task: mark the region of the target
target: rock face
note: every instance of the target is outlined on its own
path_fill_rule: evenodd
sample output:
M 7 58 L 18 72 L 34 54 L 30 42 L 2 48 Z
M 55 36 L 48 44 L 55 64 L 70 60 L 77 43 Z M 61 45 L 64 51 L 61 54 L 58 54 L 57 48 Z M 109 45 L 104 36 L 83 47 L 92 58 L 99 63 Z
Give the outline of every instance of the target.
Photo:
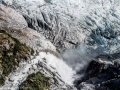
M 76 80 L 75 83 L 77 86 L 79 90 L 88 90 L 89 87 L 90 89 L 91 90 L 119 90 L 120 88 L 119 86 L 120 82 L 120 59 L 118 56 L 117 58 L 118 53 L 113 54 L 115 55 L 106 55 L 102 56 L 102 55 L 98 57 L 94 60 L 92 60 L 87 68 L 86 72 L 83 78 Z M 117 57 L 112 57 L 110 58 L 109 56 L 115 56 Z M 107 58 L 109 57 L 109 59 Z
M 10 8 L 3 6 L 5 5 L 0 4 L 0 29 L 4 30 L 11 34 L 11 35 L 19 40 L 23 43 L 25 43 L 29 46 L 33 48 L 35 50 L 40 50 L 44 48 L 45 49 L 50 49 L 54 51 L 56 51 L 56 49 L 52 43 L 50 41 L 46 40 L 46 38 L 44 36 L 29 28 L 28 27 L 27 23 L 23 17 L 23 16 L 18 13 L 14 10 Z
M 28 47 L 24 44 L 20 43 L 18 39 L 17 41 L 17 39 L 12 37 L 11 35 L 7 33 L 3 30 L 0 30 L 0 86 L 4 84 L 6 79 L 5 77 L 7 77 L 12 71 L 16 70 L 19 65 L 20 62 L 23 61 L 28 61 L 26 60 L 30 59 L 31 55 L 35 54 L 34 53 L 33 49 L 29 47 Z

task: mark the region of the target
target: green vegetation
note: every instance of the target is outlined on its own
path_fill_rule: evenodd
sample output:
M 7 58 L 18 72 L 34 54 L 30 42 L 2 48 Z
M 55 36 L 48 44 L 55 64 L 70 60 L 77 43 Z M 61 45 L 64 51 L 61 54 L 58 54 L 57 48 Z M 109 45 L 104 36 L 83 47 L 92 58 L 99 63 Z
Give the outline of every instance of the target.
M 3 75 L 1 76 L 0 77 L 0 85 L 4 85 L 5 81 L 5 76 Z
M 28 76 L 27 80 L 23 82 L 20 86 L 20 90 L 49 90 L 50 85 L 49 82 L 49 77 L 44 77 L 46 76 L 39 72 L 37 73 L 35 73 Z
M 3 85 L 4 85 L 5 79 L 10 73 L 10 72 L 14 70 L 19 66 L 19 62 L 22 60 L 27 60 L 31 57 L 29 56 L 34 53 L 33 49 L 30 49 L 32 48 L 26 46 L 26 45 L 19 42 L 19 40 L 18 40 L 15 38 L 14 38 L 3 30 L 0 30 L 0 86 Z

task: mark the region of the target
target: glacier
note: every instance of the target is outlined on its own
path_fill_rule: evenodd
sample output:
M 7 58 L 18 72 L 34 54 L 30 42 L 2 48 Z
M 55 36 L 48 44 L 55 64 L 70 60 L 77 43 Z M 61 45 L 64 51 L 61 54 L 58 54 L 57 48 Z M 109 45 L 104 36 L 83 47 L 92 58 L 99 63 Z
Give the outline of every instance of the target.
M 62 68 L 58 66 L 56 66 L 58 62 L 57 60 L 53 62 L 51 58 L 48 62 L 48 63 L 55 67 L 60 75 L 63 79 L 63 81 L 69 81 L 68 78 L 70 79 L 71 80 L 75 78 L 73 77 L 75 72 L 79 74 L 75 76 L 81 78 L 85 73 L 89 75 L 90 73 L 89 70 L 86 73 L 84 69 L 87 69 L 88 64 L 95 58 L 100 55 L 103 54 L 103 56 L 99 57 L 103 59 L 101 60 L 97 59 L 96 63 L 101 66 L 98 68 L 104 67 L 108 67 L 104 69 L 109 71 L 109 66 L 113 67 L 112 68 L 116 67 L 118 68 L 112 60 L 115 60 L 119 58 L 120 46 L 120 0 L 1 0 L 0 2 L 7 7 L 11 7 L 12 8 L 21 14 L 25 19 L 27 23 L 28 27 L 29 27 L 35 30 L 39 33 L 40 33 L 53 43 L 54 45 L 60 53 L 61 54 L 64 61 L 60 61 L 64 66 L 66 63 L 66 69 L 69 69 L 68 77 L 65 76 L 66 72 L 61 70 Z M 76 87 L 80 87 L 80 89 L 81 90 L 95 90 L 95 85 L 90 83 L 93 81 L 98 82 L 98 77 L 93 77 L 88 80 L 88 76 L 86 74 L 85 81 L 87 77 L 87 81 L 80 84 Z M 114 56 L 118 58 L 113 58 L 108 60 L 106 57 L 111 58 L 108 54 L 109 54 L 114 57 Z M 108 62 L 112 63 L 112 65 L 110 65 L 104 63 Z M 112 70 L 115 74 L 117 71 Z M 100 71 L 100 77 L 102 77 Z M 103 75 L 107 75 L 106 73 Z M 94 65 L 94 63 L 91 64 Z M 111 60 L 112 62 L 109 61 Z M 91 79 L 96 79 L 94 80 Z
M 41 33 L 55 45 L 59 51 L 63 51 L 67 48 L 73 48 L 78 47 L 82 44 L 86 44 L 92 46 L 94 45 L 99 47 L 103 47 L 107 53 L 112 53 L 118 51 L 120 46 L 120 35 L 119 37 L 120 29 L 119 31 L 120 25 L 119 27 L 120 19 L 120 10 L 119 12 L 120 6 L 120 1 L 118 0 L 69 0 L 20 0 L 1 0 L 1 2 L 7 6 L 11 7 L 23 15 L 27 22 L 29 27 Z

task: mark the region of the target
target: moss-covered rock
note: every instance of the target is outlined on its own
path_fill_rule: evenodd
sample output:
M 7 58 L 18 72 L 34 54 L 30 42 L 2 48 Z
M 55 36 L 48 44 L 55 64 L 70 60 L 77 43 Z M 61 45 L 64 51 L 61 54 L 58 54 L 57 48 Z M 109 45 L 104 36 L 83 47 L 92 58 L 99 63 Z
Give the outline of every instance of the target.
M 46 76 L 41 73 L 39 71 L 38 73 L 34 73 L 28 76 L 29 77 L 25 80 L 27 81 L 25 81 L 21 84 L 19 89 L 22 90 L 49 90 L 50 86 L 49 79 L 51 78 L 47 77 L 44 77 Z
M 23 44 L 18 40 L 7 33 L 3 30 L 0 30 L 0 85 L 3 85 L 5 81 L 5 77 L 7 77 L 10 73 L 11 71 L 15 69 L 15 67 L 18 67 L 19 66 L 19 62 L 22 60 L 28 60 L 30 58 L 31 54 L 35 53 L 34 52 L 33 49 L 32 49 L 24 44 Z

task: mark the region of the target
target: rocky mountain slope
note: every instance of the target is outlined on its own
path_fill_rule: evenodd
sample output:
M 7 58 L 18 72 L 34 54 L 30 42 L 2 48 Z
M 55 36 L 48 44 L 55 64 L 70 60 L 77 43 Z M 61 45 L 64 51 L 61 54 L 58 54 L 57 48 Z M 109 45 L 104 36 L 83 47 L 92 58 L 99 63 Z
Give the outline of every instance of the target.
M 33 49 L 30 49 L 32 48 L 26 46 L 26 45 L 21 43 L 16 39 L 11 36 L 4 31 L 2 30 L 0 30 L 0 86 L 5 84 L 6 77 L 14 70 L 16 70 L 19 65 L 20 62 L 23 61 L 28 61 L 26 60 L 30 59 L 31 55 L 35 54 L 34 53 Z
M 1 44 L 0 55 L 3 60 L 2 63 L 5 62 L 5 64 L 2 64 L 2 67 L 0 67 L 1 73 L 0 84 L 3 86 L 0 86 L 0 89 L 6 89 L 15 90 L 23 88 L 24 89 L 28 87 L 19 87 L 23 81 L 24 82 L 27 78 L 28 76 L 34 73 L 40 72 L 39 74 L 43 76 L 44 78 L 39 79 L 45 80 L 45 78 L 49 78 L 49 80 L 45 82 L 50 84 L 48 88 L 48 85 L 47 88 L 56 90 L 61 89 L 59 90 L 66 89 L 73 90 L 74 88 L 75 87 L 71 86 L 65 82 L 63 80 L 56 69 L 54 68 L 57 67 L 51 64 L 53 63 L 47 63 L 46 60 L 49 61 L 53 62 L 56 60 L 61 66 L 61 64 L 67 67 L 68 70 L 69 68 L 62 60 L 58 59 L 60 56 L 57 52 L 55 46 L 48 40 L 43 36 L 35 31 L 29 28 L 26 23 L 24 18 L 18 13 L 12 9 L 4 6 L 5 5 L 0 4 L 0 29 L 3 29 L 1 30 L 0 31 L 0 40 Z M 46 54 L 48 54 L 48 52 L 54 55 L 55 56 L 49 56 L 39 55 L 39 52 L 43 52 Z M 14 61 L 11 55 L 12 55 L 13 52 L 16 56 L 17 53 L 16 59 L 14 56 L 15 59 L 15 63 Z M 28 48 L 32 48 L 32 53 L 34 49 L 34 54 L 32 55 L 29 54 L 28 51 L 31 52 L 31 49 Z M 4 49 L 6 50 L 8 48 L 7 52 L 9 53 L 4 54 Z M 4 61 L 5 57 L 9 60 L 9 62 Z M 14 68 L 13 68 L 14 66 L 14 62 L 17 66 Z M 42 87 L 42 89 L 46 89 L 46 86 Z M 17 46 L 15 49 L 15 51 L 13 46 Z M 8 73 L 4 75 L 1 74 L 4 74 L 4 72 Z M 11 42 L 14 45 L 12 46 L 11 47 Z M 20 62 L 16 64 L 17 61 L 16 61 L 17 60 Z M 1 68 L 5 67 L 4 69 L 4 70 Z M 5 70 L 6 67 L 7 68 L 7 67 L 9 68 Z M 16 51 L 20 51 L 19 53 Z M 34 82 L 37 83 L 37 81 Z M 42 83 L 42 81 L 39 82 Z M 24 47 L 25 45 L 25 49 Z
M 74 82 L 76 86 L 77 88 L 78 86 L 78 90 L 89 90 L 87 89 L 94 90 L 119 90 L 120 88 L 119 86 L 120 82 L 120 55 L 119 55 L 120 53 L 116 53 L 112 55 L 108 55 L 100 56 L 95 59 L 91 61 L 86 70 L 85 74 L 82 78 L 78 79 Z

